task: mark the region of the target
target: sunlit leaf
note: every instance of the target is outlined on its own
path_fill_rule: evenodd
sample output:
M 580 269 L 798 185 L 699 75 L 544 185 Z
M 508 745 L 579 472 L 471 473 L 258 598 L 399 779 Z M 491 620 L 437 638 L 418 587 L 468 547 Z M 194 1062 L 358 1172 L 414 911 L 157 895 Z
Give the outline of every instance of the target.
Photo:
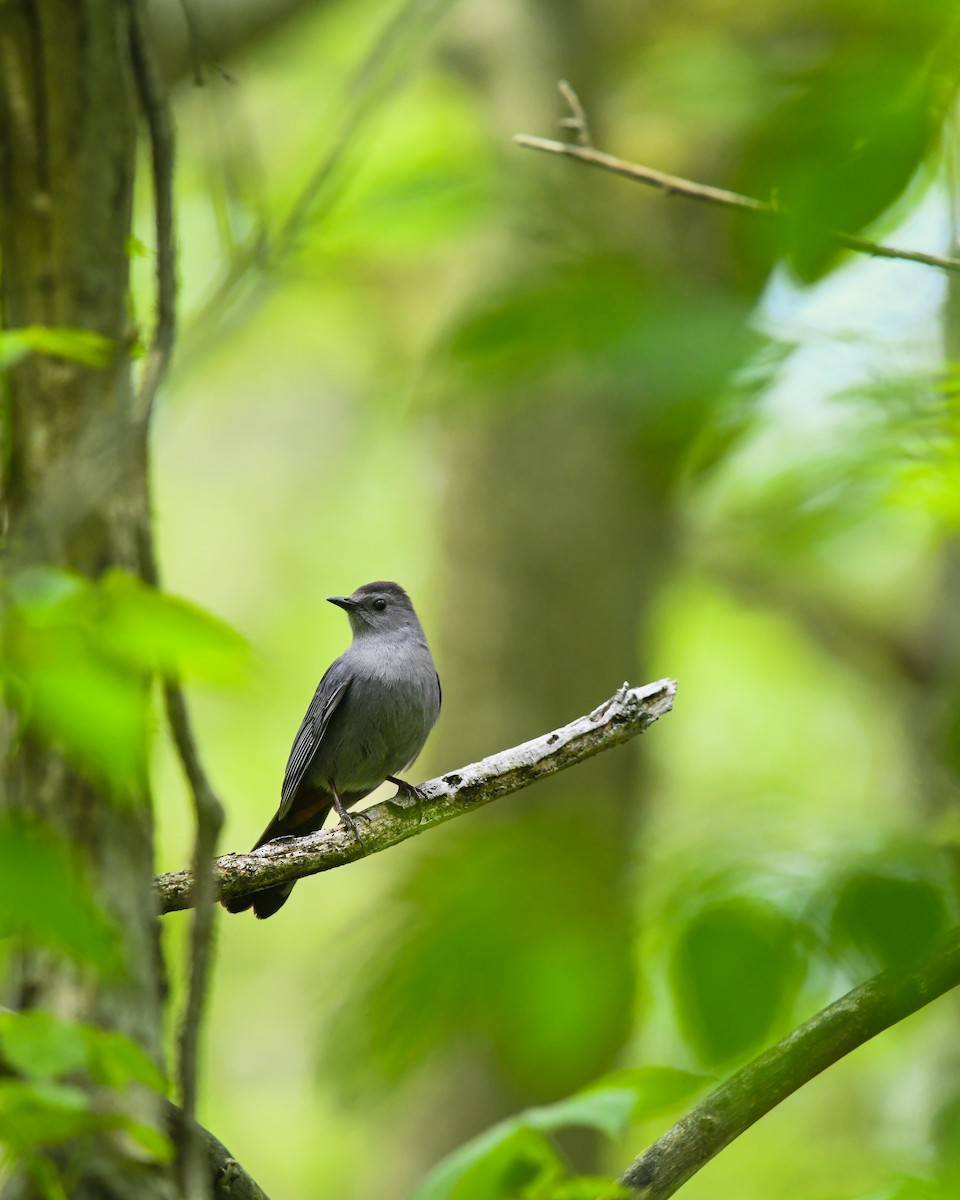
M 96 583 L 53 567 L 35 567 L 18 573 L 10 583 L 11 600 L 5 619 L 3 669 L 9 698 L 26 726 L 62 748 L 73 761 L 119 795 L 138 794 L 144 789 L 149 728 L 149 679 L 153 673 L 237 680 L 249 657 L 244 641 L 224 624 L 179 598 L 158 592 L 124 572 L 111 571 Z
M 545 1137 L 538 1132 L 513 1120 L 497 1125 L 444 1158 L 415 1192 L 412 1200 L 510 1200 L 541 1176 L 561 1176 L 566 1173 L 562 1161 Z
M 104 649 L 127 664 L 157 673 L 201 677 L 218 681 L 236 681 L 248 660 L 248 646 L 244 639 L 225 623 L 187 601 L 175 596 L 157 591 L 125 572 L 111 570 L 101 581 L 99 591 L 103 606 L 99 632 Z
M 145 1051 L 128 1037 L 118 1032 L 101 1030 L 88 1026 L 82 1028 L 87 1050 L 87 1068 L 93 1081 L 112 1087 L 118 1087 L 131 1082 L 141 1083 L 162 1094 L 167 1094 L 167 1081 L 165 1075 Z
M 815 279 L 836 260 L 838 249 L 828 230 L 856 233 L 882 215 L 909 185 L 934 145 L 955 84 L 949 73 L 949 39 L 956 32 L 952 7 L 937 0 L 920 0 L 912 6 L 880 5 L 847 6 L 845 20 L 824 28 L 825 44 L 820 53 L 802 61 L 801 69 L 783 80 L 784 103 L 771 109 L 747 153 L 748 168 L 742 188 L 765 199 L 773 196 L 790 214 L 790 221 L 768 223 L 750 235 L 766 233 L 786 251 L 801 278 Z
M 0 1044 L 3 1060 L 18 1073 L 32 1079 L 54 1078 L 85 1068 L 88 1060 L 88 1047 L 83 1027 L 59 1019 L 48 1013 L 39 1011 L 11 1012 L 0 1012 Z
M 108 366 L 112 360 L 116 349 L 116 344 L 112 339 L 93 331 L 76 328 L 29 326 L 0 332 L 0 370 L 8 368 L 31 353 L 36 353 L 77 362 L 90 367 L 101 368 Z
M 715 1082 L 713 1077 L 664 1066 L 648 1066 L 637 1068 L 629 1068 L 611 1072 L 581 1091 L 581 1095 L 588 1096 L 597 1091 L 612 1091 L 628 1090 L 632 1096 L 630 1119 L 634 1121 L 644 1120 L 672 1110 Z
M 634 1105 L 634 1093 L 628 1088 L 616 1088 L 611 1087 L 580 1093 L 551 1105 L 526 1109 L 520 1119 L 531 1127 L 550 1133 L 569 1126 L 594 1127 L 611 1138 L 622 1133 L 629 1127 Z
M 500 1123 L 453 1152 L 436 1167 L 413 1200 L 439 1200 L 443 1197 L 483 1200 L 515 1194 L 499 1190 L 505 1178 L 513 1179 L 537 1161 L 544 1176 L 522 1193 L 526 1197 L 579 1197 L 585 1193 L 582 1189 L 598 1183 L 568 1177 L 565 1169 L 560 1166 L 551 1145 L 539 1136 L 572 1127 L 592 1128 L 611 1138 L 622 1135 L 634 1120 L 643 1119 L 676 1105 L 709 1082 L 706 1077 L 661 1066 L 618 1071 L 599 1080 L 586 1089 L 553 1104 L 526 1109 L 517 1116 Z M 611 1181 L 603 1181 L 607 1190 L 594 1193 L 593 1197 L 622 1195 Z

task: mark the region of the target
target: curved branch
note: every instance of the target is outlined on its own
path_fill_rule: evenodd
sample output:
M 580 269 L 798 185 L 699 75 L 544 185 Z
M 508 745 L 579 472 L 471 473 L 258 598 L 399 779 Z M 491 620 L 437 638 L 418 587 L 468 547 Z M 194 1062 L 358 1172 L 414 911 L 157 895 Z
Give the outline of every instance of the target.
M 960 925 L 943 937 L 934 948 L 909 970 L 883 972 L 845 994 L 727 1080 L 641 1154 L 621 1176 L 619 1183 L 636 1190 L 643 1200 L 665 1200 L 744 1131 L 815 1076 L 876 1035 L 910 1015 L 960 983 Z
M 256 1181 L 250 1176 L 222 1143 L 204 1127 L 186 1117 L 184 1111 L 168 1101 L 166 1107 L 167 1126 L 173 1143 L 182 1149 L 187 1142 L 198 1147 L 203 1158 L 206 1178 L 212 1200 L 270 1200 Z
M 227 899 L 337 867 L 385 849 L 490 802 L 638 735 L 671 709 L 677 686 L 673 680 L 663 680 L 638 688 L 623 687 L 599 708 L 552 732 L 417 786 L 422 799 L 395 798 L 372 806 L 364 811 L 363 845 L 343 826 L 297 838 L 279 839 L 251 853 L 224 855 L 213 865 L 218 896 Z M 159 876 L 155 882 L 161 913 L 188 909 L 194 904 L 194 873 L 185 870 Z

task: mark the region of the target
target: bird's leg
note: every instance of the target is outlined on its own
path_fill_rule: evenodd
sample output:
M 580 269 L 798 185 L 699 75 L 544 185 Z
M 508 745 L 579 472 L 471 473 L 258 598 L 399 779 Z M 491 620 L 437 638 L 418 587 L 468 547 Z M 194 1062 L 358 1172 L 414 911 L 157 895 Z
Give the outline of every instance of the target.
M 361 847 L 363 849 L 363 842 L 358 829 L 355 819 L 346 809 L 343 804 L 335 787 L 331 785 L 331 790 L 333 797 L 335 808 L 342 824 L 351 830 Z
M 413 801 L 417 807 L 419 824 L 422 819 L 422 803 L 424 796 L 420 789 L 397 777 L 387 775 L 385 782 L 393 783 L 397 788 L 397 794 L 406 802 Z M 406 804 L 400 807 L 406 808 Z

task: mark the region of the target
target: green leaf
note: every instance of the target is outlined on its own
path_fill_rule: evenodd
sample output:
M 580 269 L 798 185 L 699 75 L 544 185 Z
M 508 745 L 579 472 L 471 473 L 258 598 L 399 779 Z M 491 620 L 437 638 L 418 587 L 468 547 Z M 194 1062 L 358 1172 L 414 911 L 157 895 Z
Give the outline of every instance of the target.
M 438 1164 L 414 1194 L 413 1200 L 510 1200 L 521 1189 L 529 1186 L 539 1178 L 564 1174 L 564 1166 L 549 1142 L 537 1131 L 526 1127 L 514 1118 L 495 1126 L 450 1154 Z
M 947 899 L 941 887 L 934 880 L 908 877 L 891 870 L 855 870 L 843 880 L 838 889 L 831 924 L 831 939 L 836 949 L 855 952 L 867 959 L 870 968 L 879 970 L 905 967 L 925 953 L 933 942 L 946 930 L 949 922 Z
M 47 1013 L 33 1010 L 24 1012 L 0 1012 L 0 1042 L 4 1062 L 21 1075 L 31 1079 L 51 1079 L 85 1068 L 88 1061 L 88 1048 L 83 1028 L 76 1024 L 63 1021 Z
M 679 931 L 671 958 L 670 975 L 678 1016 L 685 1035 L 702 1062 L 720 1065 L 739 1058 L 764 1041 L 792 1004 L 806 971 L 796 924 L 771 905 L 735 896 L 700 909 Z
M 135 1139 L 140 1146 L 159 1161 L 171 1161 L 173 1148 L 168 1137 L 160 1131 L 119 1113 L 98 1111 L 93 1108 L 90 1095 L 78 1087 L 51 1082 L 0 1078 L 0 1144 L 4 1143 L 19 1154 L 28 1154 L 40 1148 L 55 1145 L 87 1133 L 111 1129 L 122 1129 Z
M 649 1067 L 615 1072 L 574 1095 L 550 1105 L 529 1108 L 517 1116 L 501 1122 L 447 1156 L 428 1177 L 413 1200 L 488 1200 L 516 1193 L 502 1190 L 507 1177 L 512 1181 L 538 1163 L 539 1174 L 532 1177 L 523 1197 L 569 1197 L 574 1200 L 585 1193 L 577 1179 L 570 1177 L 549 1142 L 542 1135 L 574 1126 L 593 1128 L 609 1137 L 621 1136 L 632 1122 L 673 1107 L 712 1081 L 707 1077 L 665 1067 Z M 615 1197 L 623 1194 L 609 1181 L 602 1181 L 607 1190 L 601 1195 Z M 597 1188 L 596 1179 L 582 1185 Z M 590 1199 L 597 1200 L 596 1189 Z
M 27 1081 L 16 1079 L 0 1079 L 0 1137 L 16 1151 L 24 1152 L 39 1146 L 56 1144 L 86 1132 L 104 1127 L 110 1123 L 109 1119 L 91 1112 L 87 1095 L 80 1088 L 43 1081 Z
M 814 280 L 836 263 L 839 249 L 827 231 L 833 229 L 856 233 L 887 212 L 917 176 L 933 148 L 954 88 L 943 65 L 955 57 L 956 28 L 954 7 L 939 0 L 918 0 L 911 4 L 846 5 L 844 21 L 823 24 L 819 51 L 780 79 L 783 103 L 772 108 L 746 152 L 747 175 L 734 185 L 764 199 L 774 195 L 792 220 L 752 226 L 748 235 L 755 246 L 768 236 L 767 253 L 786 251 L 802 280 Z
M 167 1094 L 168 1082 L 165 1075 L 153 1060 L 138 1044 L 119 1032 L 101 1030 L 85 1025 L 82 1029 L 88 1055 L 87 1066 L 92 1079 L 96 1082 L 113 1087 L 118 1087 L 131 1082 L 141 1083 L 163 1095 Z
M 159 674 L 195 676 L 221 682 L 236 681 L 249 660 L 249 649 L 245 640 L 225 623 L 184 599 L 158 591 L 125 572 L 113 569 L 104 576 L 99 589 L 103 605 L 99 630 L 104 649 L 131 666 Z
M 36 353 L 77 362 L 90 367 L 103 368 L 109 365 L 116 351 L 116 344 L 112 339 L 93 331 L 68 327 L 52 327 L 30 326 L 0 332 L 0 370 L 6 369 L 15 364 L 31 353 Z
M 10 583 L 11 604 L 5 615 L 3 669 L 10 699 L 26 725 L 45 736 L 98 781 L 107 783 L 116 795 L 139 795 L 144 786 L 149 732 L 149 675 L 194 675 L 225 682 L 238 679 L 250 656 L 245 641 L 226 625 L 179 598 L 160 593 L 125 572 L 110 571 L 97 583 L 52 567 L 37 567 L 18 573 Z
M 115 973 L 121 969 L 118 933 L 97 904 L 63 843 L 42 828 L 6 817 L 0 820 L 0 880 L 0 937 L 15 937 L 29 944 L 41 945 L 106 974 Z
M 117 1121 L 117 1126 L 122 1129 L 144 1150 L 158 1162 L 169 1162 L 173 1160 L 174 1151 L 172 1142 L 168 1136 L 156 1128 L 128 1118 L 119 1117 Z
M 14 1011 L 2 1010 L 0 1014 L 0 1043 L 3 1060 L 17 1072 L 30 1079 L 50 1079 L 84 1070 L 94 1082 L 115 1089 L 132 1082 L 141 1083 L 162 1094 L 167 1093 L 167 1080 L 163 1073 L 145 1051 L 127 1036 L 116 1031 L 102 1030 L 87 1024 L 65 1020 L 40 1010 Z
M 132 258 L 149 256 L 150 252 L 147 246 L 138 238 L 133 235 L 128 235 L 125 241 L 125 250 L 128 257 Z
M 582 1094 L 589 1095 L 595 1091 L 628 1089 L 633 1097 L 631 1120 L 635 1122 L 658 1116 L 674 1109 L 715 1082 L 714 1077 L 663 1066 L 646 1066 L 648 1067 L 623 1069 L 607 1074 L 583 1090 Z
M 628 1128 L 632 1118 L 635 1096 L 631 1089 L 625 1088 L 607 1088 L 576 1094 L 566 1099 L 547 1106 L 529 1108 L 522 1113 L 520 1119 L 531 1127 L 548 1133 L 570 1126 L 583 1126 L 597 1129 L 612 1138 L 621 1134 Z

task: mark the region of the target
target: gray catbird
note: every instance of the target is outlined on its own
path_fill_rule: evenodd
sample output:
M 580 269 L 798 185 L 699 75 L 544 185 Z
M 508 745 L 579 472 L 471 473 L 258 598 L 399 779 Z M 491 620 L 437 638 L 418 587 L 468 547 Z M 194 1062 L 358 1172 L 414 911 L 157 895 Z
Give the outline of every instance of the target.
M 394 582 L 378 581 L 361 586 L 350 597 L 329 597 L 330 602 L 346 610 L 353 633 L 352 645 L 325 671 L 294 740 L 285 771 L 279 810 L 255 845 L 255 849 L 279 837 L 303 836 L 320 828 L 332 807 L 356 835 L 356 823 L 347 810 L 387 780 L 404 790 L 413 790 L 396 776 L 414 763 L 438 717 L 441 703 L 440 683 L 424 633 L 407 592 Z M 257 918 L 266 918 L 278 911 L 291 893 L 294 883 L 286 883 L 224 901 L 229 912 L 241 912 L 252 906 Z

